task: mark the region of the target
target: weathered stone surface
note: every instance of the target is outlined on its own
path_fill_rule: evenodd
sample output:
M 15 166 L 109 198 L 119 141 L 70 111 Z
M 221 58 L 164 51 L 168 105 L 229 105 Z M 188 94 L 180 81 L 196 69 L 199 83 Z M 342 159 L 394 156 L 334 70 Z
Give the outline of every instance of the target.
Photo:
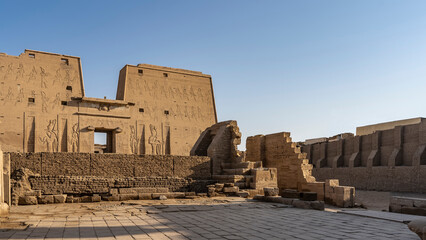
M 409 223 L 408 224 L 408 228 L 419 236 L 422 240 L 426 240 L 426 220 L 422 220 L 424 219 L 420 220 L 414 220 Z
M 324 202 L 322 201 L 311 201 L 310 204 L 311 208 L 317 210 L 322 210 L 320 211 L 324 210 L 325 206 L 324 207 Z
M 240 197 L 247 198 L 249 196 L 249 192 L 245 191 L 240 191 L 235 194 Z
M 120 202 L 121 201 L 134 200 L 138 200 L 139 198 L 139 194 L 118 194 Z
M 293 200 L 292 205 L 297 208 L 308 209 L 312 208 L 311 206 L 311 202 L 307 201 L 300 200 L 296 199 L 297 200 Z
M 158 199 L 161 200 L 167 200 L 167 197 L 164 195 L 160 195 Z
M 67 195 L 53 195 L 54 201 L 54 203 L 65 203 L 67 198 Z
M 224 187 L 223 190 L 224 193 L 237 193 L 239 191 L 239 187 L 234 186 L 232 187 Z
M 36 196 L 22 196 L 20 197 L 19 198 L 19 203 L 17 204 L 22 205 L 35 205 L 39 202 L 38 201 Z
M 267 196 L 278 196 L 279 194 L 279 189 L 277 188 L 264 188 L 264 195 Z
M 256 195 L 252 198 L 255 200 L 264 201 L 265 197 L 264 195 Z
M 54 203 L 54 199 L 53 195 L 42 195 L 42 196 L 38 198 L 38 203 L 41 204 L 50 204 Z
M 300 198 L 301 194 L 301 193 L 296 190 L 290 189 L 285 189 L 281 192 L 281 196 L 284 198 L 293 198 L 297 199 Z
M 225 182 L 224 187 L 234 187 L 234 183 L 226 183 Z
M 97 195 L 99 194 L 95 194 L 91 197 L 91 201 L 94 202 L 100 202 L 101 200 L 101 196 Z
M 150 193 L 139 193 L 138 196 L 139 196 L 139 200 L 151 200 L 152 198 L 152 194 Z

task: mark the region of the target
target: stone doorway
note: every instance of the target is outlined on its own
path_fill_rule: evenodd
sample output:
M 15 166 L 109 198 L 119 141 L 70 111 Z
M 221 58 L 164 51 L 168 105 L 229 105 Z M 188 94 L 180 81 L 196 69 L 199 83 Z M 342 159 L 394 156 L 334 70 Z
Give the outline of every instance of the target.
M 94 134 L 94 153 L 115 153 L 115 147 L 114 134 L 113 130 L 111 130 L 100 128 L 96 128 Z

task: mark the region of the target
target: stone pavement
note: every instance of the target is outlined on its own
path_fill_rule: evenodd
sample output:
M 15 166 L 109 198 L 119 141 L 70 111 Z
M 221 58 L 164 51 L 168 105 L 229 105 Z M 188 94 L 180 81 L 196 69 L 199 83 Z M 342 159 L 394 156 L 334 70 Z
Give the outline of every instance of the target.
M 24 230 L 11 229 L 7 230 L 0 230 L 0 239 L 151 239 L 297 239 L 418 239 L 417 235 L 411 232 L 405 224 L 397 222 L 332 212 L 299 209 L 280 204 L 267 203 L 239 198 L 220 198 L 214 199 L 207 198 L 195 200 L 181 200 L 109 202 L 78 204 L 61 204 L 12 207 L 9 224 L 23 222 L 31 225 Z

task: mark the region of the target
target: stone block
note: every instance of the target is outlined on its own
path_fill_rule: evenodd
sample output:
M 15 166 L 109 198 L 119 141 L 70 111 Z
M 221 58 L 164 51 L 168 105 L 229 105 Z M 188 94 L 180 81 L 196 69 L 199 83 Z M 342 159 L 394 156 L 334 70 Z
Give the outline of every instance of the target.
M 231 187 L 224 187 L 223 190 L 224 193 L 234 193 L 234 194 L 238 192 L 239 191 L 239 187 L 233 186 Z
M 101 200 L 101 196 L 97 194 L 94 194 L 91 198 L 92 202 L 100 202 Z
M 139 193 L 138 196 L 139 196 L 139 200 L 151 200 L 152 198 L 152 194 L 150 193 Z
M 320 210 L 323 211 L 325 207 L 324 204 L 324 202 L 322 201 L 311 201 L 310 204 L 311 208 L 316 210 Z
M 37 202 L 37 197 L 35 196 L 20 196 L 18 202 L 19 205 L 37 205 L 38 201 Z
M 197 196 L 202 197 L 207 197 L 207 193 L 197 193 Z
M 317 193 L 315 192 L 302 192 L 301 195 L 301 200 L 306 201 L 316 201 L 317 199 Z
M 185 192 L 185 196 L 196 196 L 196 193 L 194 192 Z
M 424 219 L 418 219 L 414 220 L 409 223 L 408 224 L 408 228 L 419 236 L 421 240 L 426 240 L 426 220 Z
M 421 208 L 426 208 L 426 199 L 415 199 L 414 201 L 413 199 L 413 203 L 414 207 Z
M 300 199 L 295 199 L 294 201 L 293 199 L 292 205 L 297 208 L 307 209 L 311 209 L 312 208 L 311 206 L 311 202 L 307 201 L 299 200 Z
M 426 216 L 426 208 L 407 207 L 401 207 L 401 213 L 404 214 L 409 214 L 413 215 Z
M 110 195 L 114 195 L 118 194 L 118 189 L 116 188 L 110 188 L 109 193 Z
M 80 202 L 84 203 L 91 202 L 92 202 L 92 197 L 90 196 L 84 196 L 80 197 Z
M 164 195 L 159 195 L 161 196 L 157 199 L 162 200 L 167 200 L 167 197 Z
M 54 201 L 54 203 L 65 203 L 67 198 L 67 195 L 62 195 L 63 194 L 59 195 L 53 195 Z
M 120 202 L 121 201 L 133 200 L 137 200 L 139 199 L 139 195 L 137 194 L 118 194 Z
M 249 196 L 249 192 L 244 191 L 240 191 L 236 193 L 236 195 L 243 198 L 247 198 Z
M 107 201 L 119 201 L 120 199 L 118 194 L 113 194 L 115 195 L 107 196 L 102 196 L 102 200 Z
M 278 196 L 279 193 L 279 189 L 277 188 L 263 188 L 264 192 L 264 195 L 267 196 Z
M 293 198 L 297 199 L 300 198 L 300 192 L 296 191 L 298 190 L 288 189 L 286 189 L 281 192 L 281 196 L 284 198 Z
M 216 192 L 219 192 L 223 191 L 224 184 L 220 183 L 216 183 L 215 186 Z
M 165 193 L 164 195 L 169 198 L 185 198 L 185 193 L 183 192 L 172 192 L 170 193 Z
M 330 186 L 332 187 L 339 186 L 339 180 L 337 179 L 326 179 L 325 181 L 325 185 L 326 187 L 330 187 Z
M 42 195 L 42 196 L 38 198 L 38 203 L 41 204 L 50 204 L 54 203 L 54 199 L 53 195 Z
M 256 195 L 252 198 L 255 200 L 264 201 L 265 200 L 265 196 L 261 195 Z
M 226 183 L 225 182 L 224 187 L 234 187 L 234 183 Z
M 292 205 L 293 201 L 298 199 L 292 198 L 285 198 L 281 197 L 280 202 L 280 203 L 288 205 Z

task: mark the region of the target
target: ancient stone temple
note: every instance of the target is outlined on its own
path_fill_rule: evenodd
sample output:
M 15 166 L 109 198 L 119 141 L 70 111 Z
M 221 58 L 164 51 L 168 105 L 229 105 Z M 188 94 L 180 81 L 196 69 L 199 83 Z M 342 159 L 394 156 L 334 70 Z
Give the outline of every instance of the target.
M 202 131 L 217 121 L 211 76 L 194 71 L 143 64 L 124 66 L 120 72 L 116 100 L 85 97 L 80 57 L 76 57 L 30 50 L 26 50 L 19 56 L 10 56 L 0 52 L 0 144 L 5 152 L 92 152 L 145 154 L 162 155 L 166 154 L 177 155 L 187 155 Z M 97 132 L 106 134 L 106 146 L 95 146 L 94 137 Z

